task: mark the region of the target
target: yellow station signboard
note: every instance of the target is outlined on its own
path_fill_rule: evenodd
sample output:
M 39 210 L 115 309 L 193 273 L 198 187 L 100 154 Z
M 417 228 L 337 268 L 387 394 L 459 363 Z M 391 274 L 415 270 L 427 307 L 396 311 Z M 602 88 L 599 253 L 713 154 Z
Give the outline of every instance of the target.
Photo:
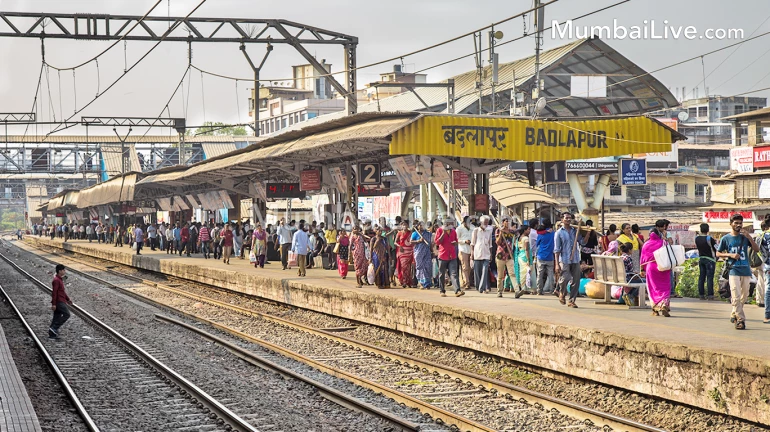
M 512 118 L 446 115 L 426 115 L 394 133 L 390 146 L 390 155 L 403 155 L 408 154 L 519 161 L 552 161 L 582 159 L 643 153 L 668 152 L 674 139 L 670 130 L 646 116 L 574 121 L 535 120 Z

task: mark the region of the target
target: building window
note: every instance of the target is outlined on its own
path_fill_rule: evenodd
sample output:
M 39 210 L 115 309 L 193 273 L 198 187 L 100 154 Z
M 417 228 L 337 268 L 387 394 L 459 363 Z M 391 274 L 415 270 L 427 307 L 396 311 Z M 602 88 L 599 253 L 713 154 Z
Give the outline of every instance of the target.
M 708 185 L 704 184 L 696 184 L 695 187 L 695 196 L 705 198 L 706 194 L 706 190 Z
M 697 117 L 697 107 L 690 107 L 692 108 L 688 108 L 688 111 L 689 117 Z
M 735 115 L 740 114 L 744 112 L 744 106 L 740 104 L 736 104 L 734 107 L 734 113 Z
M 650 196 L 666 196 L 667 192 L 665 183 L 654 183 L 650 184 Z
M 686 184 L 682 184 L 676 183 L 675 186 L 675 196 L 682 197 L 686 197 L 688 193 L 688 185 Z
M 287 127 L 287 120 L 286 118 L 282 118 L 281 121 L 281 129 L 282 129 Z
M 306 113 L 302 113 L 301 116 L 301 121 L 305 121 L 307 119 L 307 115 Z
M 758 106 L 749 106 L 748 109 L 748 111 L 754 111 L 760 109 Z
M 701 117 L 708 117 L 708 107 L 706 106 L 702 107 L 699 107 L 698 110 L 698 116 Z
M 622 194 L 622 186 L 618 185 L 610 185 L 610 196 L 621 196 Z

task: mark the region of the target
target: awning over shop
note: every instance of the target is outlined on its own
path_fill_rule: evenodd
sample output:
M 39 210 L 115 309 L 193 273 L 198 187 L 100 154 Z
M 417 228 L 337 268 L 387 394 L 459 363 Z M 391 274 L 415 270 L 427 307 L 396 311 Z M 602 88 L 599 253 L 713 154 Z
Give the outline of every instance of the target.
M 684 137 L 661 123 L 644 116 L 632 117 L 591 119 L 572 121 L 538 120 L 484 116 L 431 115 L 426 114 L 395 132 L 390 147 L 390 155 L 410 154 L 500 160 L 525 161 L 557 161 L 671 151 L 671 144 Z
M 547 193 L 539 189 L 531 187 L 526 183 L 521 181 L 509 179 L 501 176 L 490 178 L 490 193 L 502 206 L 511 207 L 521 204 L 535 202 L 559 205 L 558 201 L 554 199 Z

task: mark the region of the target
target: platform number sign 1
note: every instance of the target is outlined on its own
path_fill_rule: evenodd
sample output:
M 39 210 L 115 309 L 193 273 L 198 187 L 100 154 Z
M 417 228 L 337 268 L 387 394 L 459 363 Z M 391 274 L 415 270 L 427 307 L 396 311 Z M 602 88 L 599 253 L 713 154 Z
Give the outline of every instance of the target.
M 381 185 L 381 168 L 380 163 L 358 163 L 358 181 L 360 185 Z
M 543 171 L 544 183 L 563 183 L 567 182 L 567 176 L 566 161 L 555 161 L 553 162 L 543 162 Z

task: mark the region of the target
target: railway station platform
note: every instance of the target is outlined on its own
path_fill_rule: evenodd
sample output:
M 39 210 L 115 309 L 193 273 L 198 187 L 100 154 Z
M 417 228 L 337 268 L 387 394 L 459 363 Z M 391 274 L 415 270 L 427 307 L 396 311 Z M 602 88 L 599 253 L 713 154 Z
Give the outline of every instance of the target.
M 526 296 L 516 299 L 509 293 L 503 298 L 471 292 L 462 297 L 440 297 L 437 290 L 356 288 L 352 268 L 347 280 L 342 280 L 336 272 L 317 268 L 308 270 L 307 277 L 299 278 L 295 269 L 282 271 L 279 263 L 272 262 L 263 269 L 255 269 L 247 260 L 231 259 L 230 265 L 200 256 L 189 258 L 145 248 L 139 257 L 127 245 L 121 248 L 84 241 L 63 241 L 28 236 L 25 241 L 33 245 L 51 246 L 94 257 L 242 292 L 308 309 L 375 325 L 513 360 L 544 374 L 574 376 L 735 416 L 747 420 L 770 425 L 770 325 L 762 324 L 763 308 L 746 306 L 747 330 L 737 332 L 729 322 L 730 304 L 720 301 L 708 302 L 695 299 L 672 299 L 672 318 L 650 316 L 650 310 L 630 310 L 623 306 L 596 305 L 593 300 L 578 298 L 578 309 L 568 309 L 552 296 Z
M 0 431 L 6 432 L 38 432 L 42 430 L 35 411 L 10 351 L 2 326 L 0 324 Z

